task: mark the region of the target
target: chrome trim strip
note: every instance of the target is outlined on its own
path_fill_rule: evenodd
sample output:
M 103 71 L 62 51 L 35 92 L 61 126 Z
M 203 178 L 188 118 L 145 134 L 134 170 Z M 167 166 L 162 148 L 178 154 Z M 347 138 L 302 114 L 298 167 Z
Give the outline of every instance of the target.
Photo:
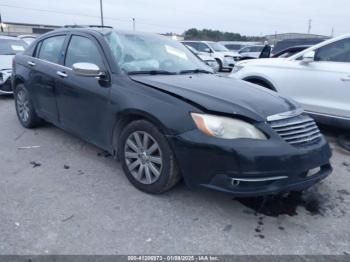
M 273 124 L 272 122 L 271 126 L 272 128 L 277 129 L 288 127 L 302 126 L 308 124 L 315 124 L 315 121 L 311 118 L 306 118 L 302 120 L 292 121 L 286 123 L 278 124 Z
M 13 94 L 13 91 L 6 91 L 0 90 L 0 94 Z
M 311 127 L 306 127 L 302 129 L 298 129 L 293 131 L 278 131 L 278 132 L 282 137 L 287 136 L 301 134 L 311 132 L 319 129 L 318 128 L 314 123 Z
M 281 120 L 297 116 L 302 114 L 305 111 L 301 108 L 297 108 L 297 109 L 290 111 L 285 112 L 273 115 L 271 115 L 267 117 L 267 121 L 274 121 Z
M 73 69 L 59 64 L 48 61 L 41 59 L 39 59 L 39 58 L 26 55 L 22 55 L 29 58 L 35 61 L 36 60 L 47 63 L 53 65 L 58 66 L 65 69 L 73 71 L 71 70 Z
M 274 177 L 258 178 L 230 178 L 237 181 L 246 182 L 259 182 L 270 181 L 277 180 L 286 179 L 289 177 L 285 176 L 277 176 L 279 177 Z
M 307 114 L 319 116 L 323 116 L 333 118 L 346 120 L 350 121 L 350 117 L 344 117 L 332 115 L 322 113 L 318 113 L 310 111 L 305 111 Z
M 288 143 L 293 145 L 296 144 L 301 144 L 307 142 L 309 143 L 314 141 L 322 137 L 321 133 L 319 133 L 317 134 L 312 136 L 308 138 L 296 140 L 297 141 L 288 141 Z
M 294 126 L 288 126 L 284 128 L 280 127 L 275 127 L 277 128 L 272 127 L 274 128 L 276 132 L 286 132 L 286 131 L 302 129 L 307 128 L 311 126 L 316 126 L 316 124 L 313 120 L 312 122 L 310 122 L 303 124 L 298 124 Z
M 320 134 L 319 130 L 318 129 L 312 132 L 310 132 L 299 134 L 294 135 L 290 136 L 282 137 L 288 142 L 290 142 L 290 140 L 295 140 L 297 139 L 298 141 L 304 139 L 302 138 L 309 139 L 311 137 L 315 136 L 317 134 L 321 135 Z

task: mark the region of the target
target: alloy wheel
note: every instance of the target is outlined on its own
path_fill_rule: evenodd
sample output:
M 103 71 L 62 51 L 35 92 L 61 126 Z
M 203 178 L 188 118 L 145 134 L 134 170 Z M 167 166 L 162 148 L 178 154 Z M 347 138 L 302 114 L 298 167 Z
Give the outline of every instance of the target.
M 17 100 L 16 98 L 18 113 L 20 118 L 23 122 L 27 122 L 29 118 L 29 114 L 30 110 L 29 105 L 29 101 L 27 93 L 24 89 L 20 89 L 17 94 Z
M 124 148 L 124 156 L 126 163 L 128 169 L 134 178 L 139 182 L 143 184 L 151 184 L 157 181 L 160 176 L 163 166 L 162 153 L 158 143 L 151 135 L 143 131 L 134 131 L 127 139 Z

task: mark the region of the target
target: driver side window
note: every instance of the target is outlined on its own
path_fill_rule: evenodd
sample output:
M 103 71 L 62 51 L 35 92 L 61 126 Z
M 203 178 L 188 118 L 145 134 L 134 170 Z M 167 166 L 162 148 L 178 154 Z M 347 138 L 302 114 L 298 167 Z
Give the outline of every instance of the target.
M 75 35 L 73 35 L 70 41 L 67 51 L 65 62 L 65 66 L 72 68 L 73 64 L 78 63 L 84 62 L 88 63 L 92 63 L 100 67 L 101 68 L 103 68 L 103 65 L 102 58 L 98 49 L 95 43 L 91 40 L 89 38 Z
M 315 57 L 315 61 L 321 61 L 342 62 L 350 62 L 350 38 L 340 40 L 333 43 L 327 45 L 316 50 Z
M 204 43 L 198 43 L 197 50 L 201 52 L 205 52 L 209 49 L 210 49 L 208 45 Z

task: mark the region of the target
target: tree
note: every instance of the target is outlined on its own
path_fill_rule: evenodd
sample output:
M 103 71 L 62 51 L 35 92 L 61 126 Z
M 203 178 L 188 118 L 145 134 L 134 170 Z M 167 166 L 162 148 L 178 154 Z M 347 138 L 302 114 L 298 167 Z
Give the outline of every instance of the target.
M 247 36 L 241 35 L 238 33 L 226 32 L 222 32 L 218 30 L 214 30 L 208 29 L 199 30 L 195 28 L 191 28 L 184 32 L 184 36 L 185 40 L 197 40 L 218 41 L 263 41 L 266 39 L 263 37 L 251 36 Z

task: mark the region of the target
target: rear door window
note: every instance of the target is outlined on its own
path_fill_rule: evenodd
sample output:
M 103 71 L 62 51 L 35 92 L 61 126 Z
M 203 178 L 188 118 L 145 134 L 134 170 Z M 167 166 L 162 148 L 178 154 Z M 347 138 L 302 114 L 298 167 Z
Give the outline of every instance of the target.
M 342 62 L 350 62 L 350 38 L 340 40 L 322 47 L 316 50 L 315 59 L 315 61 L 321 61 Z
M 48 61 L 54 63 L 58 64 L 60 59 L 62 55 L 62 49 L 65 39 L 66 35 L 58 35 L 60 36 L 55 36 L 47 38 L 42 41 L 41 42 L 41 46 L 37 57 L 40 59 Z

